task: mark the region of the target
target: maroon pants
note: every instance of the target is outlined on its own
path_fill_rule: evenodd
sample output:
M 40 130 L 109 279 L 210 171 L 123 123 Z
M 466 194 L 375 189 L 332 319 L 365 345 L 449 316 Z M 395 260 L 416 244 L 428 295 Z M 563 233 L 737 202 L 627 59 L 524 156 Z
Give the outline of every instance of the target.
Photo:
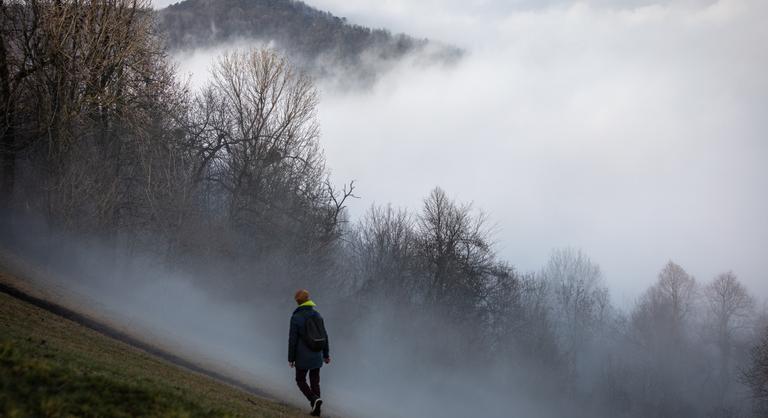
M 310 402 L 314 402 L 314 400 L 320 398 L 320 370 L 319 368 L 307 370 L 308 369 L 300 369 L 296 368 L 296 381 L 299 388 L 304 395 Z M 307 384 L 306 379 L 307 374 L 309 374 L 310 385 Z

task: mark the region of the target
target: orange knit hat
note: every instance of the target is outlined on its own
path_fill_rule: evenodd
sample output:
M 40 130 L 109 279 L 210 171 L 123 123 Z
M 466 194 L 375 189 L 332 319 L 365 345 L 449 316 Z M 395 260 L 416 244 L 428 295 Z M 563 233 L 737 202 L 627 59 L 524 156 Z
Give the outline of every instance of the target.
M 304 289 L 299 289 L 295 294 L 294 298 L 296 302 L 300 305 L 306 302 L 310 299 L 310 295 L 308 291 Z

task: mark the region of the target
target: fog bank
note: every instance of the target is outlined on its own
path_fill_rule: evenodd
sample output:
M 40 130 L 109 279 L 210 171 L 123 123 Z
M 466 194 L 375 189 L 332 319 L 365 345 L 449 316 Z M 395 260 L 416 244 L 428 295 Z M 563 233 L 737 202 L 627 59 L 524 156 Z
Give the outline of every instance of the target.
M 114 250 L 100 238 L 51 230 L 39 222 L 16 217 L 13 225 L 0 224 L 3 240 L 0 247 L 0 262 L 11 267 L 20 278 L 61 297 L 59 302 L 127 331 L 141 340 L 256 388 L 277 399 L 305 409 L 306 403 L 294 383 L 294 371 L 287 364 L 288 323 L 295 306 L 291 292 L 280 291 L 282 284 L 261 284 L 260 267 L 240 260 L 237 267 L 253 271 L 252 282 L 235 284 L 225 273 L 234 266 L 205 259 L 205 265 L 181 265 L 152 254 L 134 251 Z M 462 417 L 473 416 L 506 416 L 507 405 L 512 402 L 519 413 L 529 417 L 544 418 L 562 416 L 570 402 L 523 385 L 511 392 L 508 385 L 525 376 L 538 383 L 547 377 L 533 367 L 511 367 L 515 360 L 510 357 L 483 364 L 471 353 L 467 353 L 463 362 L 455 363 L 438 348 L 447 335 L 463 339 L 460 329 L 450 329 L 424 312 L 410 324 L 393 322 L 402 306 L 371 305 L 364 316 L 349 315 L 361 309 L 343 295 L 331 293 L 329 287 L 309 286 L 324 317 L 330 337 L 332 363 L 322 368 L 322 386 L 325 412 L 335 416 L 404 418 L 418 416 Z M 435 331 L 435 342 L 429 347 L 415 346 L 414 323 L 418 333 Z M 397 340 L 386 339 L 387 331 L 399 329 Z
M 768 153 L 768 120 L 763 116 L 768 108 L 768 51 L 764 46 L 768 4 L 750 0 L 727 0 L 716 2 L 631 2 L 620 4 L 550 2 L 545 8 L 522 3 L 510 8 L 491 1 L 482 8 L 451 2 L 434 15 L 424 11 L 437 6 L 429 2 L 314 2 L 310 4 L 359 19 L 359 23 L 377 26 L 399 19 L 391 28 L 451 42 L 467 49 L 467 55 L 454 67 L 427 65 L 416 56 L 383 75 L 374 88 L 354 91 L 339 89 L 338 80 L 317 80 L 321 88 L 320 117 L 322 140 L 335 181 L 357 180 L 359 200 L 349 208 L 355 220 L 374 202 L 416 209 L 427 191 L 437 185 L 485 210 L 496 223 L 500 255 L 525 271 L 542 265 L 552 248 L 570 246 L 583 249 L 602 265 L 618 303 L 631 303 L 655 278 L 659 268 L 670 258 L 683 265 L 700 280 L 707 280 L 722 271 L 732 269 L 757 293 L 768 295 L 768 259 L 762 256 L 768 245 L 768 167 L 763 163 Z M 223 50 L 245 46 L 240 44 L 179 54 L 180 72 L 192 75 L 193 86 L 204 83 L 210 61 Z
M 429 188 L 438 185 L 483 209 L 499 224 L 497 238 L 502 256 L 526 271 L 542 264 L 552 247 L 573 246 L 583 249 L 601 264 L 618 301 L 629 302 L 654 279 L 658 270 L 669 258 L 687 267 L 699 280 L 707 280 L 722 270 L 732 269 L 754 290 L 768 295 L 768 260 L 762 255 L 768 246 L 768 167 L 763 163 L 768 155 L 768 120 L 764 117 L 768 104 L 768 51 L 765 46 L 768 3 L 750 0 L 638 2 L 498 2 L 343 2 L 318 0 L 311 4 L 374 26 L 380 25 L 452 42 L 469 51 L 457 68 L 447 69 L 406 64 L 387 74 L 371 92 L 341 94 L 325 89 L 320 111 L 324 147 L 336 179 L 357 179 L 362 200 L 351 209 L 358 215 L 373 201 L 415 208 Z

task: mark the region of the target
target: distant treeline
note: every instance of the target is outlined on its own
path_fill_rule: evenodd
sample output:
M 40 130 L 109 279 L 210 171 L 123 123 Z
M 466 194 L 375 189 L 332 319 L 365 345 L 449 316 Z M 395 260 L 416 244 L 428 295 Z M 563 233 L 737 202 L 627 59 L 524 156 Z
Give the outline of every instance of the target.
M 351 81 L 368 82 L 390 64 L 410 53 L 419 53 L 423 58 L 445 63 L 457 60 L 463 54 L 460 49 L 401 34 L 394 35 L 384 29 L 373 29 L 349 23 L 345 19 L 311 7 L 300 1 L 292 0 L 187 0 L 168 7 L 160 11 L 160 28 L 172 50 L 180 50 L 216 46 L 226 46 L 234 41 L 257 40 L 274 43 L 274 47 L 289 55 L 292 60 L 317 76 L 353 76 Z
M 169 265 L 193 266 L 211 273 L 205 286 L 243 298 L 273 290 L 283 295 L 301 284 L 319 289 L 346 307 L 345 338 L 369 332 L 371 316 L 387 315 L 376 330 L 376 344 L 396 344 L 418 362 L 459 375 L 486 371 L 488 391 L 539 393 L 573 407 L 571 416 L 638 417 L 748 417 L 766 413 L 768 406 L 768 317 L 731 271 L 702 282 L 693 278 L 679 265 L 668 261 L 655 282 L 632 307 L 613 307 L 599 266 L 578 250 L 558 249 L 541 271 L 523 274 L 496 256 L 487 221 L 481 213 L 437 188 L 426 196 L 421 210 L 415 213 L 384 206 L 371 208 L 361 220 L 350 223 L 345 208 L 354 194 L 353 183 L 341 187 L 331 184 L 319 140 L 317 118 L 318 97 L 311 81 L 273 49 L 230 53 L 218 60 L 208 85 L 195 92 L 178 83 L 155 28 L 155 15 L 142 0 L 77 1 L 29 0 L 2 3 L 0 34 L 0 123 L 2 170 L 0 197 L 5 221 L 35 216 L 43 219 L 52 231 L 98 237 L 102 246 L 120 254 L 150 254 Z

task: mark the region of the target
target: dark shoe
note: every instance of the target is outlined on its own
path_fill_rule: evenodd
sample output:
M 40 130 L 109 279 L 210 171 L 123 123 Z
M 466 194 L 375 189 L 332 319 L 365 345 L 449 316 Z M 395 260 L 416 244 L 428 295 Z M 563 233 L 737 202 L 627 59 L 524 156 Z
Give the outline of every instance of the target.
M 321 414 L 321 406 L 323 402 L 322 399 L 318 398 L 313 402 L 312 403 L 312 410 L 310 414 L 312 416 L 320 416 Z

